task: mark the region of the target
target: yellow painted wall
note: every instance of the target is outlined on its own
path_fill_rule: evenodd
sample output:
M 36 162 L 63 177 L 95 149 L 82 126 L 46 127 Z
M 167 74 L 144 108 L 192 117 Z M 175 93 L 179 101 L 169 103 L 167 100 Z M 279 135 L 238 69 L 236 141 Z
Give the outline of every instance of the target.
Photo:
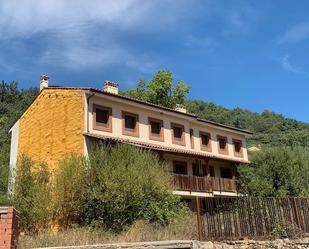
M 18 150 L 18 156 L 20 156 L 24 153 L 30 156 L 35 161 L 44 161 L 48 163 L 51 169 L 55 169 L 57 162 L 70 153 L 78 153 L 83 154 L 84 150 L 84 142 L 83 138 L 84 126 L 84 94 L 82 90 L 44 89 L 37 98 L 20 119 L 19 139 Z

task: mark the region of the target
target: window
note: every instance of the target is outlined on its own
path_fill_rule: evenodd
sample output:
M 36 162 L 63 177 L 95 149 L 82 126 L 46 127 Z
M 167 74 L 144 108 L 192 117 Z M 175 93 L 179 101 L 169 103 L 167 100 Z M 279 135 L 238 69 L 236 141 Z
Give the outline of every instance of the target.
M 211 137 L 210 133 L 200 131 L 200 136 L 201 146 L 201 150 L 206 151 L 211 151 Z
M 139 135 L 139 129 L 138 114 L 136 114 L 122 111 L 123 125 L 123 134 L 125 135 L 134 136 L 138 137 Z
M 219 153 L 224 154 L 226 154 L 227 156 L 228 153 L 227 138 L 228 137 L 220 136 L 218 134 L 217 138 L 219 150 Z
M 190 129 L 190 137 L 191 149 L 194 149 L 194 133 L 193 129 Z
M 214 166 L 209 166 L 209 174 L 211 177 L 215 177 L 215 175 Z
M 163 120 L 162 120 L 151 118 L 148 119 L 149 127 L 149 137 L 151 140 L 164 141 L 164 135 L 163 124 Z
M 173 161 L 173 172 L 176 174 L 182 174 L 187 175 L 187 164 L 186 162 L 178 161 Z
M 207 175 L 207 168 L 205 164 L 194 163 L 192 164 L 193 176 L 196 176 L 203 177 Z
M 181 139 L 183 131 L 181 127 L 173 127 L 174 133 L 174 138 L 179 139 Z
M 233 177 L 231 168 L 220 168 L 221 177 L 224 178 L 232 179 Z
M 111 108 L 98 105 L 93 105 L 93 129 L 98 130 L 111 132 L 112 130 L 112 110 Z
M 241 157 L 243 156 L 242 149 L 242 142 L 241 140 L 233 139 L 232 142 L 233 140 L 234 150 L 234 156 Z
M 183 145 L 183 146 L 185 145 L 185 141 L 184 126 L 179 124 L 171 123 L 172 137 L 172 143 L 174 144 Z

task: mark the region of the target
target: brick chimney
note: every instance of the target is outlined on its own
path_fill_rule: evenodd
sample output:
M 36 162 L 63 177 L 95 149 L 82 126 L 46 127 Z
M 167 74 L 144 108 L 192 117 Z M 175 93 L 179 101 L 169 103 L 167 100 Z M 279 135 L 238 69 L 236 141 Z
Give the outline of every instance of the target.
M 175 110 L 183 113 L 187 113 L 187 110 L 185 106 L 180 104 L 176 104 Z
M 41 75 L 40 78 L 40 91 L 44 90 L 43 89 L 43 88 L 47 88 L 48 87 L 48 83 L 49 77 L 46 75 Z
M 114 94 L 118 94 L 118 84 L 114 82 L 106 80 L 104 82 L 103 91 Z

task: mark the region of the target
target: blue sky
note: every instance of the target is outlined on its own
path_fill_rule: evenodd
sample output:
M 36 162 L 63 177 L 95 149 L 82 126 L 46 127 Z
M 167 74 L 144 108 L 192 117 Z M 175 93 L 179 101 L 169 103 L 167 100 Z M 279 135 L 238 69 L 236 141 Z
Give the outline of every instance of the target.
M 154 72 L 162 68 L 172 70 L 175 80 L 184 80 L 192 86 L 189 97 L 214 102 L 229 108 L 239 107 L 259 112 L 267 109 L 309 123 L 309 0 L 288 1 L 262 0 L 257 1 L 219 0 L 155 0 L 151 1 L 137 0 L 106 1 L 102 0 L 1 0 L 0 5 L 0 80 L 10 81 L 17 80 L 23 88 L 38 85 L 39 75 L 43 73 L 49 74 L 51 83 L 68 86 L 90 86 L 101 88 L 102 82 L 106 79 L 118 82 L 122 89 L 132 88 L 139 79 L 150 79 Z

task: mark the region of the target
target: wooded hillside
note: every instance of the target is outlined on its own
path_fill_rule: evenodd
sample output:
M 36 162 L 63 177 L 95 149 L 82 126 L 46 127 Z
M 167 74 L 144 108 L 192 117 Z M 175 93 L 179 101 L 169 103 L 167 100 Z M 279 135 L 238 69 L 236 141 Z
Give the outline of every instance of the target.
M 287 118 L 280 114 L 278 114 L 266 110 L 261 113 L 251 112 L 251 111 L 238 108 L 234 109 L 228 109 L 210 102 L 206 102 L 199 100 L 187 100 L 186 105 L 189 112 L 194 113 L 203 118 L 213 121 L 237 127 L 238 128 L 248 129 L 254 133 L 252 137 L 248 139 L 248 145 L 254 145 L 289 146 L 294 147 L 296 146 L 309 147 L 309 124 L 292 119 Z
M 2 81 L 0 84 L 0 205 L 4 197 L 7 190 L 7 180 L 9 159 L 10 141 L 9 130 L 17 120 L 21 114 L 32 101 L 38 93 L 38 89 L 34 88 L 30 88 L 26 90 L 19 90 L 17 82 L 7 83 Z

